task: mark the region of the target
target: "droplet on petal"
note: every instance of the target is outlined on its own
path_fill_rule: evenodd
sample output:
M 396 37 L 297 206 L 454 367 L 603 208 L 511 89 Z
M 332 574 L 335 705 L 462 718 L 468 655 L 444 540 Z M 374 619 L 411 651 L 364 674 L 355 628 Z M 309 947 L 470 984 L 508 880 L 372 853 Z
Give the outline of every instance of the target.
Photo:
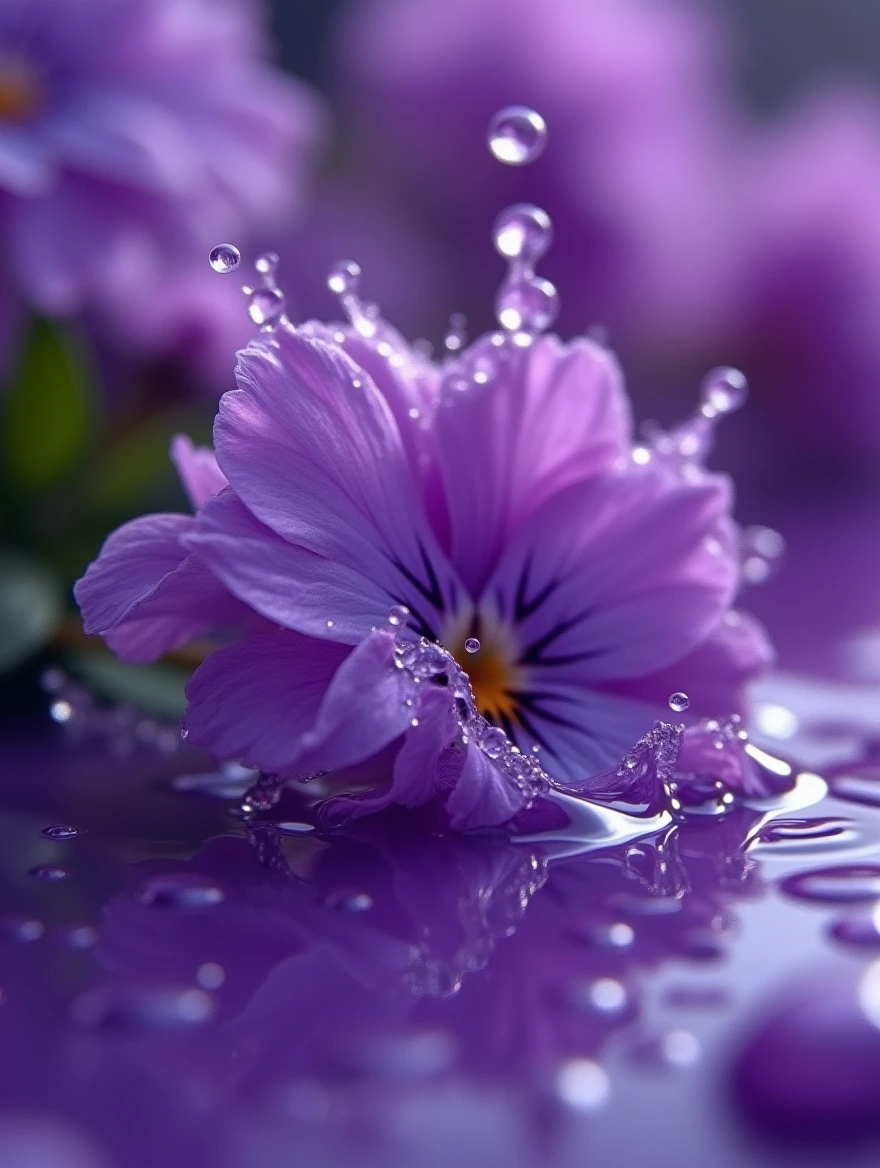
M 233 244 L 223 243 L 212 248 L 209 254 L 209 261 L 213 270 L 221 274 L 227 274 L 233 271 L 239 266 L 241 259 L 240 251 Z
M 535 161 L 545 150 L 547 138 L 547 127 L 542 115 L 527 107 L 517 105 L 505 107 L 495 114 L 488 125 L 487 143 L 492 154 L 498 161 L 508 165 L 521 166 Z
M 248 315 L 253 322 L 261 327 L 273 324 L 283 312 L 285 307 L 285 298 L 282 292 L 276 288 L 260 288 L 251 293 L 248 308 Z
M 393 605 L 388 613 L 388 621 L 394 628 L 407 626 L 411 614 L 409 609 L 404 605 Z

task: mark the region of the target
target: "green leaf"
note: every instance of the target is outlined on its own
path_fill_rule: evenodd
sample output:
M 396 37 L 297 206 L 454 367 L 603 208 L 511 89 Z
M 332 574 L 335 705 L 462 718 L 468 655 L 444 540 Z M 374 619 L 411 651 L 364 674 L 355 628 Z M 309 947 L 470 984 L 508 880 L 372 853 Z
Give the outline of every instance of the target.
M 0 438 L 6 475 L 13 484 L 30 492 L 38 492 L 58 482 L 85 453 L 95 421 L 95 404 L 85 375 L 82 355 L 70 335 L 59 326 L 44 320 L 35 320 L 32 326 L 10 389 L 0 399 Z
M 63 613 L 62 589 L 54 576 L 39 563 L 7 550 L 0 550 L 0 672 L 5 672 L 38 651 L 51 640 L 61 620 Z
M 146 419 L 138 426 L 122 435 L 96 459 L 85 485 L 84 501 L 91 514 L 112 515 L 128 513 L 165 496 L 179 494 L 180 490 L 169 452 L 172 437 L 178 433 L 186 433 L 198 443 L 210 444 L 212 415 L 208 412 L 186 407 L 176 407 Z M 186 505 L 181 495 L 180 505 Z
M 182 716 L 186 708 L 185 686 L 190 676 L 186 671 L 165 665 L 136 666 L 124 664 L 100 650 L 71 653 L 69 657 L 70 667 L 94 690 L 104 697 L 167 718 L 176 719 Z

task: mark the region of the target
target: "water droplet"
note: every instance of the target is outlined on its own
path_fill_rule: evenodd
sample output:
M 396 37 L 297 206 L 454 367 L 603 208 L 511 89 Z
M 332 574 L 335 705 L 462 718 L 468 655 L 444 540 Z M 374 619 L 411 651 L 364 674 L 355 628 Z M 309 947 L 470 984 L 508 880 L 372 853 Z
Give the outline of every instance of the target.
M 223 243 L 212 248 L 209 254 L 209 261 L 213 270 L 221 274 L 227 274 L 235 270 L 240 265 L 241 257 L 240 250 L 231 244 Z
M 202 795 L 223 800 L 241 798 L 258 777 L 258 772 L 234 763 L 226 763 L 216 772 L 185 774 L 174 777 L 169 783 L 170 789 L 179 794 L 193 794 Z
M 355 261 L 343 260 L 335 264 L 328 275 L 327 282 L 329 290 L 340 296 L 356 294 L 361 276 L 361 267 Z
M 547 138 L 547 127 L 542 115 L 527 107 L 516 105 L 506 107 L 497 112 L 490 121 L 487 134 L 487 143 L 492 154 L 499 161 L 508 165 L 521 166 L 535 161 L 545 150 Z
M 58 938 L 65 947 L 74 950 L 83 950 L 92 948 L 97 942 L 98 932 L 92 925 L 78 925 L 64 927 L 59 931 Z
M 476 638 L 467 638 L 464 645 L 466 651 L 470 654 L 476 654 L 481 649 L 481 642 Z
M 394 627 L 403 627 L 407 625 L 411 614 L 409 608 L 404 605 L 393 605 L 388 613 L 388 622 Z
M 94 988 L 81 995 L 74 1003 L 71 1011 L 74 1021 L 89 1028 L 116 1030 L 143 1029 L 181 1029 L 203 1024 L 210 1019 L 214 1011 L 214 1001 L 203 989 L 194 987 L 180 988 L 122 985 L 106 985 Z
M 562 1102 L 576 1110 L 587 1112 L 596 1111 L 607 1102 L 610 1092 L 610 1084 L 607 1072 L 597 1063 L 588 1059 L 570 1059 L 561 1066 L 556 1077 L 556 1087 L 557 1093 Z
M 675 692 L 668 698 L 668 704 L 671 710 L 677 713 L 685 712 L 690 707 L 690 698 L 685 692 Z
M 225 971 L 221 965 L 215 962 L 206 962 L 199 966 L 196 975 L 196 980 L 203 989 L 212 990 L 219 988 L 225 981 L 226 976 Z
M 280 262 L 280 258 L 277 253 L 271 251 L 260 254 L 255 261 L 255 267 L 258 273 L 262 275 L 274 275 Z
M 41 830 L 40 834 L 47 839 L 63 841 L 72 839 L 77 837 L 80 833 L 78 829 L 71 825 L 54 825 L 45 827 Z
M 625 1009 L 627 1002 L 627 993 L 625 987 L 614 978 L 604 977 L 590 981 L 578 983 L 570 990 L 569 995 L 572 1004 L 580 1008 L 592 1009 L 608 1014 L 618 1013 Z
M 853 865 L 807 871 L 793 875 L 782 882 L 781 889 L 789 895 L 802 900 L 842 904 L 880 900 L 880 867 L 873 865 Z
M 555 286 L 548 280 L 532 275 L 521 277 L 514 275 L 501 286 L 496 301 L 496 316 L 502 328 L 510 332 L 530 335 L 544 331 L 553 324 L 559 309 L 559 298 Z
M 368 893 L 348 891 L 343 890 L 330 893 L 325 899 L 325 905 L 333 910 L 351 913 L 360 913 L 370 910 L 373 906 L 373 899 Z
M 661 1037 L 659 1044 L 659 1052 L 664 1062 L 671 1067 L 683 1069 L 693 1066 L 699 1061 L 701 1050 L 699 1040 L 690 1031 L 682 1029 L 673 1029 Z
M 743 407 L 748 395 L 748 383 L 744 373 L 732 367 L 720 367 L 711 371 L 705 378 L 702 385 L 701 396 L 703 413 L 708 416 L 731 413 Z
M 507 260 L 516 260 L 532 268 L 547 251 L 552 241 L 553 230 L 549 215 L 542 209 L 534 205 L 521 203 L 507 208 L 498 215 L 493 226 L 492 235 L 496 251 Z
M 0 938 L 10 941 L 22 943 L 29 943 L 41 939 L 45 932 L 45 925 L 38 919 L 14 915 L 10 915 L 0 918 Z
M 292 836 L 299 836 L 313 834 L 315 830 L 314 825 L 308 823 L 290 821 L 272 824 L 273 829 L 280 834 Z
M 197 911 L 213 907 L 225 900 L 225 894 L 221 889 L 207 879 L 188 873 L 159 875 L 148 880 L 139 888 L 136 897 L 140 903 L 154 907 L 179 909 L 190 911 Z
M 466 319 L 462 313 L 453 313 L 450 318 L 448 329 L 444 337 L 444 347 L 449 352 L 459 352 L 467 342 Z
M 59 882 L 67 879 L 69 875 L 68 871 L 62 867 L 50 864 L 40 864 L 29 869 L 28 874 L 38 879 L 48 882 Z
M 73 708 L 70 702 L 62 698 L 51 703 L 49 710 L 50 716 L 57 724 L 64 724 L 69 722 L 73 714 Z
M 270 326 L 276 322 L 285 309 L 285 296 L 279 289 L 267 287 L 255 290 L 250 295 L 248 307 L 248 315 L 253 322 L 261 327 Z
M 507 739 L 503 731 L 499 727 L 489 726 L 480 737 L 479 742 L 480 749 L 491 759 L 497 759 L 501 754 L 504 748 L 507 744 Z

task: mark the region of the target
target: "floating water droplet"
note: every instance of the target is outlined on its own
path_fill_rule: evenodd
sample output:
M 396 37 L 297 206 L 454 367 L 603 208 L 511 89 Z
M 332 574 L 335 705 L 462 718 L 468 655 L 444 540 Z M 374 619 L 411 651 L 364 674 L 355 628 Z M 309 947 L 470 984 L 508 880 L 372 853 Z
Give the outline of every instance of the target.
M 449 327 L 444 337 L 444 346 L 446 350 L 453 353 L 461 350 L 467 342 L 466 319 L 462 313 L 453 313 L 449 321 Z
M 549 215 L 541 208 L 531 204 L 520 203 L 509 207 L 500 213 L 496 219 L 492 231 L 493 241 L 497 252 L 506 259 L 518 261 L 532 268 L 547 251 L 552 241 L 553 229 Z
M 606 1071 L 597 1063 L 588 1059 L 570 1059 L 561 1066 L 556 1077 L 556 1090 L 561 1101 L 575 1110 L 587 1112 L 596 1111 L 607 1102 L 610 1092 L 610 1083 Z
M 79 829 L 71 825 L 53 825 L 42 828 L 40 834 L 47 839 L 62 841 L 69 840 L 77 837 L 80 833 Z
M 225 899 L 224 891 L 205 878 L 189 873 L 159 875 L 147 880 L 137 891 L 136 897 L 140 903 L 154 907 L 179 909 L 190 911 L 198 911 L 214 907 Z
M 38 879 L 48 882 L 58 882 L 68 879 L 69 873 L 66 869 L 56 865 L 48 864 L 40 864 L 29 869 L 28 874 Z
M 411 613 L 408 607 L 404 605 L 393 605 L 389 611 L 387 617 L 389 624 L 396 628 L 399 627 L 405 627 L 408 623 Z
M 111 1030 L 146 1029 L 183 1029 L 203 1024 L 209 1020 L 214 1012 L 214 1001 L 201 987 L 171 988 L 151 986 L 105 985 L 87 991 L 74 1002 L 71 1013 L 75 1022 L 86 1027 Z
M 325 905 L 333 910 L 351 913 L 358 913 L 369 911 L 373 906 L 373 899 L 368 893 L 343 890 L 338 890 L 329 894 L 325 899 Z
M 73 709 L 72 705 L 68 700 L 60 699 L 51 703 L 49 710 L 50 716 L 57 724 L 64 724 L 69 722 L 73 714 Z
M 37 919 L 14 915 L 0 916 L 0 939 L 21 943 L 29 943 L 38 940 L 44 936 L 45 928 L 44 923 Z
M 842 904 L 872 901 L 880 899 L 880 867 L 873 865 L 854 865 L 812 870 L 796 874 L 783 881 L 781 887 L 785 893 L 798 899 L 823 903 Z
M 255 261 L 255 267 L 258 273 L 262 275 L 274 275 L 280 262 L 280 258 L 277 253 L 271 251 L 260 254 Z
M 358 289 L 361 276 L 361 267 L 355 261 L 343 260 L 334 265 L 327 277 L 327 284 L 330 291 L 340 296 L 356 294 Z
M 97 943 L 97 930 L 91 925 L 64 926 L 57 934 L 59 942 L 67 948 L 74 950 L 83 950 L 92 948 Z
M 200 965 L 196 973 L 196 980 L 203 989 L 212 990 L 219 988 L 225 981 L 226 976 L 225 971 L 221 965 L 215 962 L 207 962 Z
M 701 396 L 703 413 L 707 416 L 734 412 L 743 406 L 748 396 L 748 383 L 744 373 L 732 367 L 720 367 L 711 371 L 705 378 L 702 385 Z
M 501 327 L 509 332 L 526 334 L 525 339 L 530 335 L 543 332 L 553 324 L 559 309 L 559 298 L 555 286 L 544 278 L 532 275 L 522 277 L 514 275 L 501 286 L 496 299 L 496 316 Z
M 465 650 L 470 654 L 476 654 L 481 649 L 481 642 L 476 638 L 467 638 L 464 644 Z
M 285 296 L 278 288 L 260 288 L 251 293 L 248 306 L 248 315 L 253 322 L 261 327 L 270 326 L 276 322 L 282 314 L 285 308 Z
M 487 143 L 492 154 L 499 161 L 508 165 L 521 166 L 535 161 L 545 150 L 547 138 L 547 126 L 542 116 L 532 109 L 519 105 L 504 107 L 494 115 L 490 122 L 487 133 Z
M 497 759 L 501 754 L 504 748 L 507 744 L 507 739 L 503 731 L 499 727 L 490 726 L 484 731 L 479 740 L 480 749 L 491 759 Z
M 690 707 L 690 698 L 686 693 L 678 691 L 672 694 L 668 700 L 668 704 L 671 710 L 677 713 L 685 712 Z
M 212 248 L 209 254 L 209 261 L 213 270 L 221 274 L 227 274 L 235 270 L 240 265 L 241 257 L 240 250 L 231 244 L 223 243 Z

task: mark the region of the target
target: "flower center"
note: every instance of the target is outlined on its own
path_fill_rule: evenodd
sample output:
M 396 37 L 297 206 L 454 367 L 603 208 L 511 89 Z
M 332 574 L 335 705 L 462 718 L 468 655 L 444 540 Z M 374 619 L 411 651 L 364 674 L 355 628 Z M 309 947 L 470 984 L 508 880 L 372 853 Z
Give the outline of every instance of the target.
M 518 693 L 524 689 L 524 672 L 517 664 L 517 651 L 510 630 L 497 622 L 484 618 L 477 622 L 459 620 L 451 621 L 442 642 L 468 676 L 478 709 L 488 720 L 501 725 L 517 724 Z M 470 652 L 476 642 L 480 648 Z
M 35 72 L 28 64 L 21 60 L 0 60 L 0 123 L 21 123 L 26 121 L 36 113 L 41 104 L 42 88 Z

